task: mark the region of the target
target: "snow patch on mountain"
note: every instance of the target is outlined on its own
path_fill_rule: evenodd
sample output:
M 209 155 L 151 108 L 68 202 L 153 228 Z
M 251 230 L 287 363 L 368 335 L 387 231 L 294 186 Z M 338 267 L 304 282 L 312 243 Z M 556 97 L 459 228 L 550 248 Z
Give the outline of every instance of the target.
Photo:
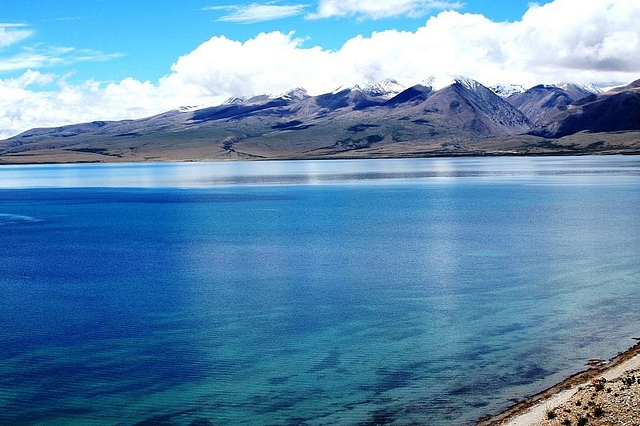
M 237 97 L 231 97 L 224 101 L 221 105 L 233 105 L 242 103 L 250 99 L 252 97 L 244 96 L 239 96 Z
M 432 75 L 422 80 L 419 84 L 425 87 L 430 88 L 435 91 L 452 85 L 456 83 L 458 79 L 462 80 L 466 79 L 464 77 L 456 78 L 452 78 L 448 76 L 438 76 Z
M 351 87 L 343 86 L 338 87 L 330 93 L 334 95 L 347 90 L 361 92 L 372 97 L 386 99 L 390 99 L 405 90 L 405 86 L 392 79 L 388 79 L 375 83 L 371 83 L 357 84 Z
M 452 84 L 459 84 L 461 85 L 467 89 L 473 92 L 476 92 L 483 89 L 487 89 L 475 80 L 469 78 L 463 77 L 458 77 L 454 79 Z
M 200 104 L 198 105 L 194 105 L 182 106 L 175 109 L 175 111 L 179 112 L 180 113 L 187 113 L 202 109 L 209 108 L 220 105 L 218 104 Z M 229 101 L 225 101 L 225 105 L 227 102 Z
M 494 92 L 494 93 L 502 98 L 507 98 L 512 95 L 520 93 L 524 93 L 526 90 L 524 85 L 520 84 L 513 84 L 509 83 L 505 84 L 503 83 L 499 83 L 488 88 Z
M 387 79 L 376 83 L 370 83 L 362 85 L 356 85 L 353 89 L 358 88 L 363 92 L 371 96 L 375 97 L 379 97 L 390 98 L 402 92 L 406 87 L 395 80 L 391 79 Z
M 302 88 L 303 87 L 299 87 L 290 90 L 285 93 L 275 97 L 292 101 L 300 101 L 306 99 L 310 97 L 306 89 Z
M 585 92 L 588 92 L 594 94 L 600 94 L 604 91 L 593 84 L 589 83 L 583 83 L 579 84 L 577 83 L 558 82 L 551 85 L 566 91 L 570 90 L 572 86 Z

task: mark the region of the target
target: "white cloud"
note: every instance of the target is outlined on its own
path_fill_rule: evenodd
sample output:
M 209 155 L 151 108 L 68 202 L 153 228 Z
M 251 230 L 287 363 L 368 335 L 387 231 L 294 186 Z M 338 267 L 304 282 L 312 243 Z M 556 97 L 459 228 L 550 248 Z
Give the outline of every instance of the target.
M 15 71 L 51 66 L 60 61 L 59 58 L 55 58 L 50 56 L 34 52 L 24 52 L 14 55 L 0 58 L 0 72 Z
M 317 11 L 308 17 L 314 19 L 334 17 L 355 16 L 362 18 L 369 18 L 376 19 L 400 16 L 421 17 L 435 10 L 456 9 L 462 8 L 463 4 L 460 2 L 455 2 L 431 0 L 320 0 Z
M 523 44 L 522 48 L 532 51 L 531 62 L 540 67 L 546 67 L 571 70 L 595 72 L 638 72 L 640 64 L 640 28 L 638 24 L 640 17 L 640 4 L 634 0 L 612 0 L 593 2 L 580 2 L 576 0 L 557 0 L 542 6 L 531 7 L 521 21 L 515 25 L 514 32 Z
M 51 127 L 74 123 L 98 120 L 116 120 L 130 118 L 142 118 L 159 112 L 171 110 L 178 105 L 188 105 L 205 101 L 218 104 L 223 98 L 209 98 L 198 88 L 186 86 L 174 87 L 169 83 L 159 84 L 127 78 L 117 83 L 102 84 L 92 80 L 79 84 L 69 84 L 66 78 L 27 69 L 21 76 L 15 78 L 0 80 L 0 138 L 6 138 L 35 127 Z
M 481 15 L 465 14 L 454 11 L 440 12 L 415 31 L 390 30 L 352 38 L 336 51 L 308 45 L 309 41 L 292 33 L 271 32 L 240 43 L 225 37 L 214 37 L 178 59 L 165 77 L 156 82 L 140 81 L 130 78 L 106 85 L 91 81 L 78 85 L 67 84 L 66 80 L 29 70 L 18 78 L 0 81 L 0 127 L 6 136 L 37 126 L 50 126 L 85 121 L 144 117 L 184 105 L 216 104 L 231 96 L 282 92 L 295 87 L 304 87 L 312 94 L 320 94 L 342 86 L 393 78 L 406 85 L 414 84 L 434 75 L 442 82 L 454 76 L 467 76 L 488 85 L 499 82 L 531 85 L 544 82 L 565 81 L 626 84 L 640 77 L 640 4 L 635 0 L 585 2 L 581 0 L 556 0 L 543 6 L 533 5 L 519 22 L 494 22 Z
M 52 46 L 40 44 L 29 46 L 24 46 L 18 51 L 3 55 L 0 54 L 0 72 L 17 71 L 32 69 L 36 69 L 71 64 L 81 62 L 102 62 L 125 56 L 120 53 L 105 53 L 100 51 L 89 49 L 77 49 L 72 47 L 58 46 Z
M 317 47 L 311 48 L 302 48 L 303 40 L 295 37 L 293 33 L 285 34 L 279 32 L 263 33 L 243 43 L 222 37 L 214 37 L 201 45 L 194 51 L 180 58 L 172 67 L 173 74 L 162 80 L 161 84 L 171 80 L 199 87 L 207 94 L 215 96 L 248 95 L 258 93 L 285 91 L 290 88 L 305 84 L 308 90 L 323 90 L 336 71 L 329 69 L 335 61 L 335 54 Z
M 489 85 L 499 82 L 520 82 L 526 84 L 559 80 L 604 82 L 609 81 L 628 82 L 640 77 L 640 29 L 636 24 L 640 19 L 640 5 L 634 0 L 622 0 L 585 3 L 579 0 L 557 0 L 543 6 L 533 5 L 519 22 L 494 22 L 481 15 L 445 11 L 431 18 L 414 32 L 392 30 L 374 33 L 367 37 L 359 36 L 347 41 L 340 50 L 332 51 L 316 47 L 306 47 L 306 40 L 277 32 L 259 35 L 244 43 L 220 37 L 214 37 L 177 61 L 170 77 L 201 88 L 208 93 L 222 96 L 241 95 L 269 92 L 279 92 L 301 85 L 312 93 L 329 91 L 339 86 L 392 78 L 407 84 L 413 84 L 433 75 L 444 81 L 453 76 L 465 75 Z M 348 6 L 357 4 L 351 0 L 340 4 Z M 376 2 L 367 2 L 372 8 Z
M 56 21 L 78 21 L 83 19 L 82 17 L 78 16 L 65 16 L 67 17 L 63 17 L 55 18 Z
M 33 35 L 34 32 L 26 27 L 27 26 L 23 24 L 7 23 L 0 23 L 0 48 L 6 47 L 12 45 L 21 41 Z
M 247 5 L 213 6 L 204 9 L 207 10 L 223 10 L 232 12 L 218 19 L 218 21 L 225 22 L 250 23 L 255 23 L 286 18 L 302 14 L 307 5 L 300 4 L 296 5 L 279 5 L 271 3 L 263 4 L 254 3 Z

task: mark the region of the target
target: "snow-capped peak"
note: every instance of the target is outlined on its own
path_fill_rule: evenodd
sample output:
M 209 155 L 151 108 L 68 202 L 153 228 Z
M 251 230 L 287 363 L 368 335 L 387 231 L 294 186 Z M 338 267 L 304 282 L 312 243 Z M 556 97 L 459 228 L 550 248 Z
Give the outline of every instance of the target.
M 283 94 L 282 94 L 276 97 L 279 98 L 283 98 L 289 100 L 303 100 L 309 97 L 307 90 L 303 88 L 299 87 L 298 88 L 292 89 Z
M 217 106 L 217 104 L 200 104 L 198 105 L 191 105 L 178 107 L 175 111 L 182 113 L 186 113 L 202 109 L 208 108 L 213 106 Z
M 357 84 L 351 87 L 341 86 L 332 91 L 331 94 L 336 94 L 346 90 L 352 90 L 359 91 L 373 97 L 389 98 L 389 99 L 405 90 L 405 86 L 392 79 L 388 79 L 375 83 Z
M 223 105 L 231 105 L 241 103 L 246 101 L 251 98 L 250 97 L 242 96 L 238 97 L 231 97 L 226 100 L 221 104 Z
M 499 83 L 490 87 L 490 88 L 494 93 L 502 98 L 507 98 L 512 95 L 526 92 L 524 85 L 520 84 L 508 84 Z
M 182 106 L 177 108 L 176 111 L 184 113 L 190 112 L 201 108 L 200 106 L 196 105 L 191 105 L 189 106 Z
M 354 87 L 359 89 L 363 92 L 371 96 L 378 97 L 391 97 L 396 95 L 406 89 L 403 85 L 392 79 L 386 79 L 376 83 L 368 83 L 362 86 L 358 85 Z
M 479 87 L 484 87 L 478 82 L 470 78 L 465 77 L 461 76 L 457 76 L 453 77 L 448 75 L 442 75 L 436 76 L 432 75 L 421 81 L 419 84 L 423 86 L 431 88 L 433 90 L 439 90 L 452 85 L 457 84 L 461 85 L 469 90 L 473 91 L 477 91 Z
M 475 80 L 465 77 L 457 77 L 453 80 L 452 84 L 459 84 L 471 91 L 477 91 L 479 88 L 484 87 L 480 83 Z
M 553 86 L 557 87 L 563 90 L 569 90 L 571 86 L 575 87 L 589 93 L 596 94 L 600 94 L 604 91 L 593 84 L 589 83 L 584 83 L 580 84 L 576 83 L 558 82 L 553 84 Z

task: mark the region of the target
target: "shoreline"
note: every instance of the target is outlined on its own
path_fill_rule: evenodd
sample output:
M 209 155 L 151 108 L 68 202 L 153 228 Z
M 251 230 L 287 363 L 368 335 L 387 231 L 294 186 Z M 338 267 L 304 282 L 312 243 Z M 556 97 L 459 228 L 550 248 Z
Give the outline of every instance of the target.
M 596 380 L 603 379 L 609 382 L 622 378 L 625 373 L 629 371 L 640 370 L 640 338 L 633 338 L 639 342 L 607 361 L 597 360 L 592 360 L 588 363 L 591 367 L 574 374 L 562 381 L 517 403 L 497 414 L 479 419 L 476 423 L 477 426 L 530 426 L 537 425 L 547 419 L 546 415 L 549 410 L 553 410 L 568 402 L 574 396 Z
M 217 163 L 247 161 L 261 162 L 265 161 L 332 160 L 370 160 L 393 159 L 429 159 L 452 158 L 468 158 L 551 157 L 617 156 L 640 156 L 640 148 L 621 148 L 598 151 L 588 150 L 566 150 L 531 152 L 521 152 L 510 150 L 450 152 L 440 152 L 434 151 L 374 154 L 370 153 L 348 152 L 340 154 L 323 156 L 291 155 L 276 155 L 269 157 L 237 157 L 233 158 L 200 156 L 194 157 L 176 155 L 145 157 L 123 156 L 113 156 L 100 154 L 72 155 L 38 151 L 27 154 L 7 154 L 0 152 L 0 166 L 43 165 L 106 164 L 180 163 L 191 163 L 206 162 Z

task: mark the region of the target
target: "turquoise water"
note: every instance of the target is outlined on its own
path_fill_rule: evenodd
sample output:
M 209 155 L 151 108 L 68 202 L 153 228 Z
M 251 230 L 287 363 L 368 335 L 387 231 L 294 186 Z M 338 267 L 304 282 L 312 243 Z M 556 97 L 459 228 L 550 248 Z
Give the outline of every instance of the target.
M 116 165 L 2 166 L 0 179 L 0 425 L 363 425 L 386 424 L 463 425 L 507 407 L 510 399 L 528 396 L 581 369 L 588 359 L 610 357 L 632 345 L 640 333 L 640 157 L 606 157 L 386 160 Z

